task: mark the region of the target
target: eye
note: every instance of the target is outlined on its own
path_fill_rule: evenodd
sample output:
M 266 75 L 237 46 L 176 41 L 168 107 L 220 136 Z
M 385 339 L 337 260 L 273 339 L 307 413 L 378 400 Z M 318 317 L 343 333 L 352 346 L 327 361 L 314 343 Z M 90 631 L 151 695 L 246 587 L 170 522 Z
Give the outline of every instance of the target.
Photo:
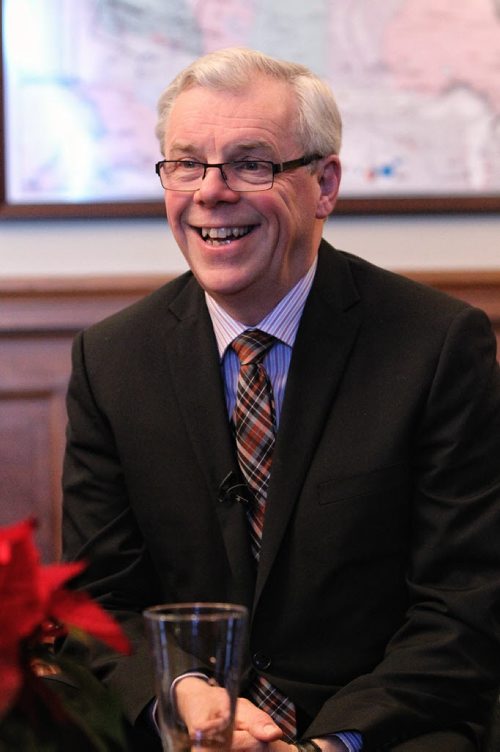
M 269 163 L 265 161 L 255 160 L 244 160 L 242 161 L 238 161 L 233 163 L 234 167 L 239 173 L 246 174 L 261 174 L 269 172 Z
M 246 160 L 244 161 L 236 162 L 235 165 L 239 170 L 252 172 L 256 171 L 260 168 L 261 164 L 259 161 L 254 161 Z
M 184 159 L 176 162 L 176 168 L 188 171 L 193 170 L 199 168 L 200 164 L 199 162 L 192 160 Z

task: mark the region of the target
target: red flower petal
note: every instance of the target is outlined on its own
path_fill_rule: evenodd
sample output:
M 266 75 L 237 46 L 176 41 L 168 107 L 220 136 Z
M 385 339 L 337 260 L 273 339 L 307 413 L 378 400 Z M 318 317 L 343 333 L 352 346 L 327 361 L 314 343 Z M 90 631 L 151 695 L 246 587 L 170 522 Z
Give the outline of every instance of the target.
M 0 530 L 0 653 L 3 653 L 5 644 L 12 644 L 16 637 L 21 639 L 29 635 L 43 617 L 43 605 L 40 601 L 38 586 L 39 556 L 33 541 L 34 521 L 29 520 Z
M 60 590 L 54 593 L 50 606 L 51 616 L 66 625 L 75 627 L 101 640 L 118 651 L 127 654 L 131 653 L 131 646 L 129 641 L 118 624 L 104 611 L 100 605 L 92 601 L 86 592 L 78 591 Z
M 72 563 L 60 563 L 48 565 L 39 568 L 38 575 L 39 594 L 43 603 L 48 604 L 54 592 L 60 589 L 66 582 L 70 580 L 82 571 L 85 567 L 85 562 L 74 562 Z
M 0 719 L 7 712 L 14 702 L 22 685 L 23 679 L 18 657 L 16 646 L 11 646 L 11 650 L 4 653 L 4 650 L 0 656 L 0 674 L 1 678 L 0 691 Z

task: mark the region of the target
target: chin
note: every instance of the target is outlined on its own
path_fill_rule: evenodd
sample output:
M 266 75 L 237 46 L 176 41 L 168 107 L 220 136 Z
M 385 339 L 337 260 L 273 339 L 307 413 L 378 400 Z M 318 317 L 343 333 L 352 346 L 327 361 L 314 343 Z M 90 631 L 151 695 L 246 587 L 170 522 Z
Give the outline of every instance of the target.
M 210 269 L 199 269 L 195 275 L 203 288 L 212 294 L 234 294 L 242 291 L 252 284 L 253 280 L 251 276 L 233 268 L 225 268 L 222 266 L 217 266 Z
M 222 298 L 235 299 L 239 295 L 244 296 L 247 288 L 244 284 L 225 284 L 213 282 L 211 284 L 201 285 L 213 298 Z

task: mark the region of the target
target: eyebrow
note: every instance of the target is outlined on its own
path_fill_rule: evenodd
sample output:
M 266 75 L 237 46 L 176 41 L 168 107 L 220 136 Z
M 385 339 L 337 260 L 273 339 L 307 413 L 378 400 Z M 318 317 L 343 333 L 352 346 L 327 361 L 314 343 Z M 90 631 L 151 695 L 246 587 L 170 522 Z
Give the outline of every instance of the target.
M 174 152 L 185 153 L 193 153 L 196 151 L 196 147 L 192 144 L 179 142 L 174 142 L 170 147 L 170 151 Z
M 244 141 L 233 144 L 228 149 L 229 157 L 225 157 L 225 159 L 235 159 L 239 154 L 263 150 L 266 154 L 267 158 L 271 157 L 272 147 L 267 141 L 261 140 L 253 140 L 249 141 Z M 171 145 L 169 150 L 173 155 L 196 154 L 200 148 L 193 144 L 180 142 L 176 142 Z
M 268 153 L 272 151 L 272 147 L 267 141 L 261 140 L 254 140 L 248 141 L 240 142 L 231 147 L 231 151 L 236 152 L 250 152 L 262 150 Z

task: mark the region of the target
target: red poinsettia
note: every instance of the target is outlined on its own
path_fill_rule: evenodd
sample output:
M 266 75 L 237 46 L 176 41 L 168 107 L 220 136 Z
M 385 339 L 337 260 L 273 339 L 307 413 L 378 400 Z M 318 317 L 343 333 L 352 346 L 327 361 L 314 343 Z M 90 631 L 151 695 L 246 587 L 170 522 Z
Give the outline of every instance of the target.
M 86 593 L 67 589 L 63 586 L 84 568 L 84 563 L 41 565 L 34 541 L 34 521 L 27 520 L 9 527 L 0 529 L 0 724 L 7 713 L 12 709 L 27 683 L 33 682 L 33 664 L 29 659 L 30 648 L 51 640 L 55 632 L 60 636 L 75 628 L 96 637 L 120 652 L 130 653 L 130 644 L 119 627 L 98 604 L 94 603 Z

